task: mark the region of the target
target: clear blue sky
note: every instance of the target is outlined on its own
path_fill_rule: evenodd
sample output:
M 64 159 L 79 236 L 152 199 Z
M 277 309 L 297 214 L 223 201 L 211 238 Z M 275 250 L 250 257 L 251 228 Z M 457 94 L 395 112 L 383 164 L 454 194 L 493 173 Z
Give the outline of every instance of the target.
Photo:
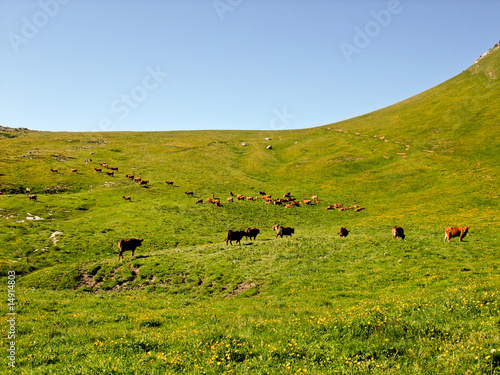
M 500 40 L 500 0 L 351 0 L 155 0 L 0 0 L 0 125 L 52 131 L 243 129 L 286 129 L 314 127 L 354 117 L 396 103 L 434 86 L 460 73 Z

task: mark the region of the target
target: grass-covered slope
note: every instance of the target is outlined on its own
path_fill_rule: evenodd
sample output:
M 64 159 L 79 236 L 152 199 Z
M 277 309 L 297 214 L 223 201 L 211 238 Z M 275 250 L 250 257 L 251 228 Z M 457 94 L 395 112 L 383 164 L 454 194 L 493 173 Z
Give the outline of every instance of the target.
M 0 271 L 5 277 L 10 269 L 16 271 L 18 325 L 17 364 L 24 373 L 216 373 L 334 373 L 439 373 L 498 373 L 499 358 L 488 353 L 498 342 L 499 299 L 498 295 L 499 185 L 499 100 L 500 48 L 495 48 L 464 72 L 437 87 L 382 110 L 339 123 L 308 129 L 276 131 L 222 131 L 95 133 L 56 133 L 0 128 Z M 256 197 L 262 191 L 279 198 L 289 191 L 299 202 L 318 194 L 318 203 L 291 208 L 265 204 L 263 199 L 228 202 L 229 192 Z M 223 240 L 228 229 L 261 228 L 258 239 L 227 247 Z M 471 226 L 464 243 L 443 243 L 443 226 Z M 117 241 L 131 236 L 145 239 L 142 246 L 119 262 Z M 293 238 L 276 239 L 270 227 L 277 223 L 296 228 Z M 407 240 L 391 240 L 391 227 L 403 225 Z M 324 209 L 335 203 L 365 208 L 359 212 Z M 119 169 L 113 176 L 93 170 L 102 162 Z M 150 182 L 143 187 L 125 177 L 128 173 Z M 337 235 L 340 225 L 352 231 L 346 239 Z M 212 195 L 221 199 L 221 208 L 207 202 Z M 5 338 L 9 326 L 4 315 L 1 335 Z M 37 201 L 29 200 L 27 194 L 37 194 Z

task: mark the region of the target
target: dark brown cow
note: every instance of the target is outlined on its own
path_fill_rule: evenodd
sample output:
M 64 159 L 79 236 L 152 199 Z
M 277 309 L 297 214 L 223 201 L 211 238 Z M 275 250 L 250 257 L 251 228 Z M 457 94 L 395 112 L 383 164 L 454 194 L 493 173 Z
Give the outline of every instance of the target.
M 126 177 L 130 179 L 134 179 L 134 175 L 127 174 Z
M 56 168 L 51 168 L 51 172 L 58 173 L 58 169 Z
M 172 185 L 173 187 L 174 182 L 172 181 L 167 181 L 165 182 L 169 185 Z
M 26 196 L 30 199 L 28 200 L 32 200 L 36 201 L 37 199 L 37 195 L 30 194 Z
M 195 203 L 195 204 L 202 203 L 203 203 L 203 199 L 198 199 Z
M 191 191 L 187 191 L 184 193 L 188 196 L 194 196 L 194 193 Z
M 95 168 L 93 169 L 97 172 L 102 172 L 102 168 Z
M 445 227 L 445 234 L 444 241 L 450 242 L 450 238 L 456 237 L 459 237 L 459 242 L 462 242 L 462 239 L 467 235 L 469 227 L 467 226 L 465 227 Z
M 121 257 L 122 260 L 123 258 L 123 252 L 127 251 L 131 251 L 132 253 L 132 258 L 134 255 L 135 249 L 140 246 L 142 246 L 142 243 L 143 239 L 138 239 L 133 238 L 129 239 L 121 240 L 118 242 L 119 254 L 119 261 Z
M 107 171 L 107 173 L 106 171 L 107 175 L 112 176 L 114 176 L 114 172 Z
M 281 239 L 284 236 L 289 236 L 291 237 L 294 232 L 294 228 L 288 227 L 284 227 L 280 226 L 277 231 L 276 237 L 280 236 Z
M 247 237 L 249 237 L 251 239 L 256 239 L 256 236 L 260 233 L 260 229 L 256 228 L 247 228 L 245 231 Z
M 118 171 L 118 167 L 111 167 L 110 169 L 114 171 Z
M 124 199 L 128 201 L 131 201 L 131 196 L 123 196 Z
M 143 180 L 139 182 L 139 185 L 146 185 L 150 182 L 147 180 Z
M 396 239 L 398 237 L 402 238 L 404 241 L 405 237 L 405 236 L 403 228 L 399 226 L 394 226 L 392 229 L 392 235 L 393 239 Z
M 244 231 L 237 231 L 229 230 L 226 235 L 226 239 L 225 240 L 227 246 L 229 242 L 232 246 L 232 241 L 235 241 L 241 245 L 241 243 L 240 242 L 243 237 L 246 236 L 246 232 Z
M 347 237 L 350 231 L 343 227 L 340 227 L 339 232 L 339 236 L 342 237 Z

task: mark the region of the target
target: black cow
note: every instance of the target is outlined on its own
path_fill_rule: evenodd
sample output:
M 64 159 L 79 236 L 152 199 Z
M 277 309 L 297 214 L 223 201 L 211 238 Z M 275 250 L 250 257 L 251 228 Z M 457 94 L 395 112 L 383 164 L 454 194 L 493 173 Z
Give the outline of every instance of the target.
M 294 228 L 288 227 L 284 227 L 280 226 L 278 229 L 276 236 L 276 237 L 280 236 L 281 239 L 284 236 L 289 236 L 291 237 L 294 232 Z
M 256 228 L 247 228 L 245 231 L 247 238 L 248 236 L 251 240 L 253 236 L 253 238 L 256 239 L 256 236 L 260 233 L 260 229 Z
M 246 232 L 244 231 L 237 231 L 229 230 L 227 233 L 225 241 L 227 246 L 229 242 L 232 246 L 232 241 L 237 241 L 235 242 L 241 244 L 240 242 L 243 237 L 246 236 Z
M 350 231 L 343 227 L 340 227 L 339 232 L 339 236 L 342 237 L 347 237 Z
M 135 249 L 140 246 L 142 246 L 142 243 L 143 239 L 138 239 L 132 238 L 130 239 L 121 240 L 118 242 L 119 254 L 119 261 L 121 257 L 122 260 L 123 258 L 123 252 L 125 251 L 129 251 L 129 249 L 132 253 L 132 258 L 134 255 Z

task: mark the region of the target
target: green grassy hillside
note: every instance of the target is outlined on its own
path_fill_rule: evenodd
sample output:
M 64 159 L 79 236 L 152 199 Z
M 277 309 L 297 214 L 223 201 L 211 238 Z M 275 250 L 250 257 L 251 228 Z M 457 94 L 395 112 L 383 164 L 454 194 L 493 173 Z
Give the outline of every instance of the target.
M 499 346 L 498 241 L 500 235 L 498 202 L 500 165 L 499 108 L 500 48 L 496 47 L 463 73 L 428 91 L 384 109 L 343 122 L 309 129 L 274 131 L 205 131 L 171 132 L 56 133 L 0 128 L 0 267 L 5 293 L 15 271 L 16 365 L 18 373 L 126 374 L 203 373 L 392 373 L 396 374 L 475 373 L 500 373 L 500 357 L 489 350 Z M 261 190 L 277 198 L 288 192 L 300 202 L 318 194 L 318 203 L 290 208 L 265 204 Z M 225 246 L 225 232 L 249 227 L 262 229 L 256 240 L 242 240 L 242 245 Z M 117 241 L 131 237 L 144 238 L 143 246 L 119 262 Z M 443 243 L 443 226 L 470 226 L 465 242 Z M 277 223 L 296 228 L 293 238 L 276 238 L 271 226 Z M 2 346 L 10 347 L 8 315 L 2 314 Z M 405 241 L 390 238 L 393 225 L 403 225 L 407 236 Z M 94 170 L 104 162 L 119 170 L 112 176 Z M 259 199 L 227 202 L 230 192 Z M 335 203 L 364 210 L 324 210 Z M 144 187 L 125 177 L 128 173 L 149 181 Z M 340 225 L 352 231 L 346 239 L 337 236 Z M 221 199 L 221 207 L 206 202 L 212 195 Z M 37 194 L 37 201 L 27 199 L 27 194 Z

